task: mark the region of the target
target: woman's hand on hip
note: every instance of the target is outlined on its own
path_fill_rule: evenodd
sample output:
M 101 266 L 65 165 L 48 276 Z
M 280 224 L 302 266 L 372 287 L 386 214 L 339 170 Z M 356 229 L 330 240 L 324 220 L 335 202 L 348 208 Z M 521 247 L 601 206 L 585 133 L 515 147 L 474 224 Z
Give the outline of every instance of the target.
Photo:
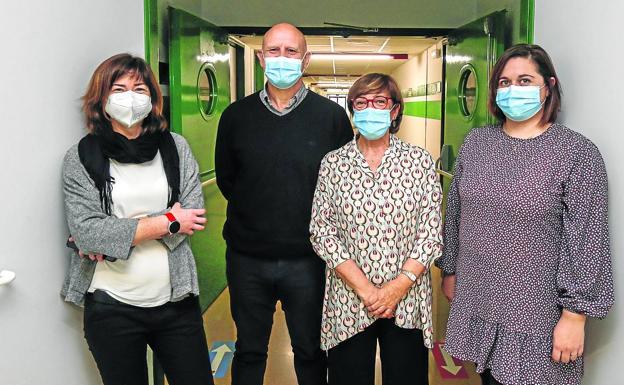
M 573 313 L 567 310 L 563 310 L 559 321 L 553 331 L 553 341 L 552 360 L 556 362 L 568 363 L 575 360 L 583 355 L 584 347 L 584 328 L 586 319 L 585 315 Z
M 187 234 L 188 235 L 192 235 L 195 231 L 199 231 L 205 228 L 206 219 L 203 215 L 205 214 L 205 209 L 188 209 L 182 208 L 179 202 L 176 202 L 170 211 L 175 217 L 180 224 L 180 228 L 179 233 Z
M 455 295 L 456 277 L 455 273 L 451 275 L 448 275 L 443 277 L 442 284 L 442 291 L 448 301 L 452 301 Z

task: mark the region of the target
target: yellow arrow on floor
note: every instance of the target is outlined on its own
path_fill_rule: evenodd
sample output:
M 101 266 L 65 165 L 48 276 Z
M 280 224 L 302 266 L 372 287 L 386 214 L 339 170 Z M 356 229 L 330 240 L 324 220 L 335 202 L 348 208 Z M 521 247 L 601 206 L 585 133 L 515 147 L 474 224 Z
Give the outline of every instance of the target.
M 227 344 L 224 344 L 213 350 L 212 351 L 216 353 L 212 361 L 211 365 L 213 373 L 214 374 L 217 372 L 226 354 L 232 351 Z
M 444 345 L 440 344 L 439 346 L 445 363 L 446 364 L 440 367 L 444 369 L 453 375 L 457 375 L 462 368 L 462 365 L 456 365 L 451 355 L 443 349 Z

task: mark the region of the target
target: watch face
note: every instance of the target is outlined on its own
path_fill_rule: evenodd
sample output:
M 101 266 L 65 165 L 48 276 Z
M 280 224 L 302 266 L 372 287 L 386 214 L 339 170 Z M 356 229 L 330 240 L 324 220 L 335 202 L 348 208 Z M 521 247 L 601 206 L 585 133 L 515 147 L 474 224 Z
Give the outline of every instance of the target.
M 178 221 L 174 221 L 169 223 L 169 231 L 172 235 L 173 234 L 177 233 L 180 229 L 180 224 Z

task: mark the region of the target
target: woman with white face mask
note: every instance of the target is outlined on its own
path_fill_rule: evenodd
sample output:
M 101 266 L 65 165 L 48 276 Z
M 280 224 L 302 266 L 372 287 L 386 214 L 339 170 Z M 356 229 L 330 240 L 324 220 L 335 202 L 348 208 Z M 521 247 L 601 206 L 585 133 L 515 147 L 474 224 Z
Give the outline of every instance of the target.
M 127 54 L 118 54 L 104 61 L 94 72 L 82 103 L 89 133 L 67 152 L 62 166 L 66 216 L 71 236 L 69 242 L 74 249 L 62 293 L 66 301 L 85 306 L 84 325 L 85 337 L 105 385 L 147 384 L 146 346 L 152 347 L 171 384 L 213 384 L 208 351 L 198 299 L 197 274 L 188 236 L 204 228 L 205 223 L 202 194 L 197 164 L 186 141 L 180 136 L 169 132 L 162 114 L 163 100 L 156 79 L 144 60 Z
M 605 318 L 614 301 L 607 214 L 608 203 L 606 170 L 598 149 L 588 139 L 556 122 L 561 100 L 560 85 L 552 63 L 547 53 L 537 45 L 518 45 L 507 50 L 494 67 L 490 81 L 489 110 L 501 123 L 472 130 L 466 138 L 455 161 L 454 176 L 448 194 L 444 229 L 445 245 L 443 256 L 435 262 L 444 271 L 443 292 L 451 302 L 445 348 L 453 356 L 475 363 L 485 385 L 536 385 L 579 385 L 583 372 L 584 328 L 586 317 Z
M 441 225 L 440 210 L 442 194 L 432 158 L 426 150 L 406 143 L 394 135 L 398 131 L 403 111 L 403 102 L 397 83 L 388 75 L 373 73 L 360 77 L 349 90 L 349 109 L 353 115 L 353 122 L 359 133 L 353 141 L 325 156 L 321 164 L 313 205 L 310 229 L 312 244 L 316 252 L 326 263 L 326 286 L 321 333 L 321 347 L 328 352 L 328 385 L 361 385 L 374 383 L 376 348 L 379 342 L 382 365 L 382 380 L 383 384 L 404 385 L 428 383 L 428 348 L 432 347 L 431 289 L 429 266 L 441 251 Z

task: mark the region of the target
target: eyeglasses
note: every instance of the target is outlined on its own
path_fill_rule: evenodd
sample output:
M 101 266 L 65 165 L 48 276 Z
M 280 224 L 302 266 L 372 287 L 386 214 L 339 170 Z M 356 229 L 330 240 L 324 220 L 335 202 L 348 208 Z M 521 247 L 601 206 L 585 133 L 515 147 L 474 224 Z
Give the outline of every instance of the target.
M 385 109 L 392 100 L 394 103 L 394 99 L 383 96 L 377 96 L 371 99 L 363 97 L 358 97 L 352 100 L 352 105 L 354 109 L 360 111 L 365 109 L 372 103 L 373 108 L 383 110 L 381 109 Z

